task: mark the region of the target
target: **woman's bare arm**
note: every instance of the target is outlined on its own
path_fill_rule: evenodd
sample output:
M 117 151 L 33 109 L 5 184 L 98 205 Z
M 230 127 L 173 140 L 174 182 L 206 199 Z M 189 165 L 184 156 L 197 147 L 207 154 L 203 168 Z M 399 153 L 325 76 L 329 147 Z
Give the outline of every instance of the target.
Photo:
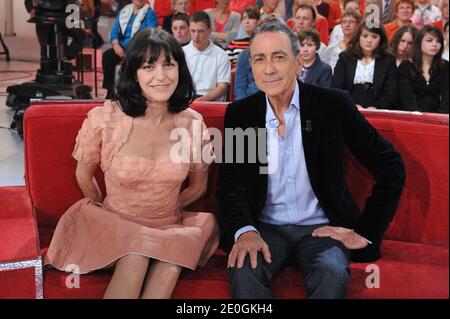
M 85 197 L 89 198 L 96 202 L 103 202 L 103 198 L 97 183 L 94 177 L 97 167 L 97 165 L 90 166 L 79 160 L 76 169 L 76 177 L 80 188 Z

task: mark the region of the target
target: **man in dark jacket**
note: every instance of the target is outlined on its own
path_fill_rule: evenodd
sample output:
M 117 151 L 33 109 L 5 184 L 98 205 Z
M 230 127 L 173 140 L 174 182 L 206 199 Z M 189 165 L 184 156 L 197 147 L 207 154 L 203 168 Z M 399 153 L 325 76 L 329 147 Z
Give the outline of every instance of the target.
M 262 91 L 229 105 L 225 115 L 225 130 L 243 130 L 246 134 L 244 155 L 237 148 L 242 141 L 233 142 L 226 138 L 218 184 L 217 198 L 223 236 L 222 247 L 229 251 L 228 266 L 231 293 L 234 298 L 272 298 L 270 282 L 291 258 L 304 273 L 310 298 L 343 298 L 346 294 L 349 277 L 350 250 L 355 261 L 373 261 L 380 258 L 380 247 L 384 234 L 396 211 L 405 179 L 405 170 L 402 158 L 394 149 L 362 116 L 347 93 L 331 89 L 326 89 L 298 82 L 296 77 L 300 69 L 298 38 L 282 22 L 272 21 L 263 24 L 256 29 L 250 44 L 250 59 L 257 86 Z M 375 176 L 372 194 L 367 200 L 362 215 L 345 182 L 344 161 L 345 147 Z M 257 139 L 264 138 L 264 143 L 252 141 L 251 135 Z

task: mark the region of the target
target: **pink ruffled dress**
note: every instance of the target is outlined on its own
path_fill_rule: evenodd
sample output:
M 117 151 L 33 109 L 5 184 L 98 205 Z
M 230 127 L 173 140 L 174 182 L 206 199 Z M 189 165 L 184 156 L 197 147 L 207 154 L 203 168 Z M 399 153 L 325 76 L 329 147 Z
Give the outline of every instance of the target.
M 209 136 L 201 115 L 192 109 L 187 109 L 174 115 L 174 126 L 189 133 L 189 144 L 184 143 L 197 157 L 193 156 L 187 161 L 152 161 L 143 157 L 122 155 L 118 152 L 127 142 L 135 119 L 125 114 L 115 102 L 106 101 L 104 106 L 95 108 L 89 112 L 77 137 L 73 157 L 90 165 L 99 163 L 104 173 L 107 195 L 102 203 L 97 203 L 85 198 L 73 204 L 61 218 L 58 223 L 44 262 L 60 270 L 66 271 L 69 266 L 71 270 L 81 274 L 111 266 L 118 259 L 128 254 L 137 254 L 172 263 L 194 270 L 199 265 L 203 265 L 218 247 L 219 235 L 217 221 L 212 213 L 179 211 L 177 203 L 182 183 L 191 171 L 207 170 L 208 164 L 198 158 L 201 150 L 211 151 Z M 200 135 L 206 143 L 194 143 L 195 127 L 201 127 Z

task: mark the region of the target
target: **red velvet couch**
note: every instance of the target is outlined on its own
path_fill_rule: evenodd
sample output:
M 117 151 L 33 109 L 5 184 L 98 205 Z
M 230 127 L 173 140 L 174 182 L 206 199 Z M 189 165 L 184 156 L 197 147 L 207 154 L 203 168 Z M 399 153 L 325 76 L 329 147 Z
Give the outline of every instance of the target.
M 26 187 L 0 187 L 0 298 L 102 298 L 112 271 L 100 271 L 80 277 L 80 288 L 66 288 L 66 274 L 52 269 L 44 271 L 43 280 L 40 257 L 48 246 L 58 219 L 71 204 L 82 197 L 76 181 L 74 172 L 76 163 L 70 156 L 74 146 L 76 135 L 88 111 L 94 106 L 101 105 L 102 101 L 71 101 L 67 102 L 35 102 L 26 112 L 24 127 Z M 407 180 L 399 208 L 382 244 L 382 258 L 374 264 L 379 268 L 379 288 L 366 288 L 366 277 L 373 274 L 374 265 L 351 263 L 352 275 L 348 294 L 348 298 L 449 298 L 449 261 L 448 257 L 449 237 L 448 225 L 449 151 L 449 115 L 403 113 L 366 110 L 363 115 L 402 153 L 407 169 Z M 173 294 L 173 298 L 229 298 L 228 286 L 226 278 L 226 255 L 219 250 L 206 266 L 195 271 L 184 270 Z M 294 267 L 288 267 L 278 276 L 273 285 L 276 298 L 305 298 L 305 286 L 302 277 Z M 355 196 L 362 205 L 371 188 L 372 180 L 369 173 L 348 154 L 348 181 Z M 203 115 L 208 126 L 223 129 L 224 103 L 199 103 L 191 106 Z M 192 210 L 216 212 L 214 196 L 218 167 L 215 163 L 210 169 L 209 187 L 206 195 L 191 206 Z M 102 188 L 102 172 L 97 173 Z

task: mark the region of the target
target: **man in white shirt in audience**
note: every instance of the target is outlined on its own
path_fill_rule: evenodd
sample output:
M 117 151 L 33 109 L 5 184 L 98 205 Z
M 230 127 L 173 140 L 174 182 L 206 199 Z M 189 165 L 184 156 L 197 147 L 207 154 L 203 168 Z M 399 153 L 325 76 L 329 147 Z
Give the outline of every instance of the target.
M 231 66 L 227 55 L 224 50 L 213 44 L 208 38 L 211 33 L 210 19 L 206 13 L 202 11 L 198 11 L 193 13 L 190 19 L 190 24 L 191 42 L 183 48 L 190 73 L 192 77 L 197 96 L 196 100 L 211 101 L 225 101 L 231 78 Z

